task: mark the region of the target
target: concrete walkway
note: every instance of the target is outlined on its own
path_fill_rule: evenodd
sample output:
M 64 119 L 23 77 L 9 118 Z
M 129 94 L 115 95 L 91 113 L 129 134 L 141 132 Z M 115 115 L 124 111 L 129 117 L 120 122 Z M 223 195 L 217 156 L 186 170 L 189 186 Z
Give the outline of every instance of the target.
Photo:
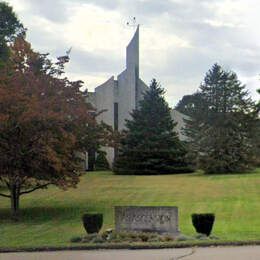
M 24 253 L 0 253 L 0 260 L 84 260 L 153 260 L 176 260 L 180 259 L 189 260 L 260 260 L 260 246 L 244 246 L 242 247 L 225 247 L 193 248 L 177 249 L 133 250 L 107 250 L 85 251 L 68 251 L 46 252 Z

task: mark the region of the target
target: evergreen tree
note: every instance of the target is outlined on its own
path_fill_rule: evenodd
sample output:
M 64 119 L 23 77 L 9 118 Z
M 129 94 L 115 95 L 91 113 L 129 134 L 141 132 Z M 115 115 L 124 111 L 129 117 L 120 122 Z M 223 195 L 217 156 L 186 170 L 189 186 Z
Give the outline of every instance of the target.
M 106 158 L 106 152 L 100 150 L 99 152 L 98 150 L 98 154 L 97 157 L 95 161 L 95 170 L 100 171 L 107 170 L 111 169 L 110 168 L 109 164 Z
M 260 130 L 260 119 L 259 115 L 260 109 L 260 101 L 258 98 L 258 102 L 256 104 L 255 108 L 252 113 L 253 118 L 255 118 L 254 125 L 254 127 L 252 127 L 252 131 L 254 150 L 254 158 L 255 166 L 260 167 Z M 260 89 L 259 89 L 257 91 L 260 95 Z
M 202 100 L 201 93 L 195 93 L 191 95 L 185 95 L 178 103 L 174 109 L 182 113 L 191 117 L 193 117 L 193 115 L 198 113 L 198 111 L 200 111 L 202 104 Z
M 192 119 L 187 121 L 186 134 L 189 138 L 191 151 L 197 160 L 198 166 L 207 173 L 223 173 L 242 172 L 247 170 L 252 167 L 253 150 L 252 131 L 256 118 L 256 113 L 252 113 L 255 106 L 241 82 L 238 80 L 237 76 L 234 72 L 224 71 L 218 64 L 214 64 L 212 68 L 207 72 L 203 82 L 200 87 L 199 92 L 202 98 L 202 103 L 199 109 Z
M 259 99 L 256 105 L 256 110 L 258 114 L 260 111 L 260 101 Z M 257 90 L 258 94 L 260 94 L 260 89 Z
M 171 118 L 169 106 L 163 97 L 164 91 L 158 84 L 155 79 L 153 79 L 148 91 L 144 94 L 144 98 L 139 104 L 139 108 L 134 110 L 131 114 L 133 120 L 126 120 L 126 128 L 119 151 L 119 155 L 114 164 L 114 172 L 118 174 L 133 174 L 137 175 L 150 174 L 169 174 L 174 173 L 189 172 L 192 170 L 186 162 L 185 158 L 186 152 L 184 145 L 179 139 L 174 129 L 175 124 Z

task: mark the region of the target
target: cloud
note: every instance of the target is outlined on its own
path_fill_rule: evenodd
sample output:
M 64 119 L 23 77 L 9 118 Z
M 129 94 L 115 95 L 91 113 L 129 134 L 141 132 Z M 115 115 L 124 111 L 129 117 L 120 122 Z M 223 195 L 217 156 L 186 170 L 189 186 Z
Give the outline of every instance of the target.
M 167 90 L 166 99 L 173 105 L 185 94 L 193 93 L 198 87 L 208 69 L 216 62 L 220 63 L 224 68 L 234 70 L 242 81 L 247 84 L 253 96 L 257 98 L 255 90 L 259 86 L 258 77 L 260 70 L 260 39 L 257 25 L 260 21 L 260 4 L 258 0 L 200 0 L 166 0 L 162 1 L 154 0 L 116 0 L 112 1 L 102 0 L 58 0 L 54 1 L 46 0 L 37 1 L 33 0 L 8 0 L 22 21 L 28 29 L 28 38 L 36 50 L 43 52 L 50 52 L 53 57 L 61 55 L 72 45 L 71 62 L 68 67 L 68 75 L 75 79 L 84 79 L 88 88 L 92 90 L 112 75 L 117 75 L 125 68 L 125 48 L 133 34 L 133 30 L 125 25 L 134 16 L 141 25 L 140 38 L 141 77 L 148 83 L 155 76 Z
M 109 75 L 113 75 L 116 71 L 120 71 L 120 69 L 123 69 L 117 64 L 119 64 L 119 60 L 114 57 L 109 55 L 109 53 L 105 52 L 97 54 L 96 55 L 90 52 L 89 52 L 82 50 L 73 50 L 72 48 L 71 57 L 71 61 L 69 64 L 69 71 L 75 74 L 76 73 L 83 74 L 87 71 L 91 74 L 98 73 L 96 74 L 104 72 Z
M 70 3 L 66 0 L 54 0 L 56 1 L 50 0 L 43 0 L 37 1 L 33 0 L 29 0 L 27 1 L 26 1 L 28 5 L 29 6 L 28 11 L 31 15 L 35 15 L 41 17 L 43 17 L 51 21 L 61 23 L 65 21 L 69 18 L 69 12 L 68 3 Z

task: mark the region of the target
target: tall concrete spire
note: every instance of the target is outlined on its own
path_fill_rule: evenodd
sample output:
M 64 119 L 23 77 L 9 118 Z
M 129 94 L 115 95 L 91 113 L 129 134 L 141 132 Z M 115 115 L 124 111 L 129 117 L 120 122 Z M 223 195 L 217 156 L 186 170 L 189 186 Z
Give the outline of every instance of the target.
M 131 70 L 136 72 L 137 79 L 139 76 L 139 25 L 138 25 L 134 35 L 127 47 L 126 54 L 126 66 L 127 70 Z

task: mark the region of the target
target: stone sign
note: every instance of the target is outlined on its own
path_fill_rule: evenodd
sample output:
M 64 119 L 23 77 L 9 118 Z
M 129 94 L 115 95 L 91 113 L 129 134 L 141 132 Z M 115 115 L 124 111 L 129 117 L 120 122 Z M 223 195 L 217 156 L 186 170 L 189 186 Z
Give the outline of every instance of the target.
M 178 207 L 158 207 L 136 206 L 115 206 L 115 227 L 116 231 L 130 231 L 151 232 L 162 233 L 177 234 L 179 233 L 178 226 Z

